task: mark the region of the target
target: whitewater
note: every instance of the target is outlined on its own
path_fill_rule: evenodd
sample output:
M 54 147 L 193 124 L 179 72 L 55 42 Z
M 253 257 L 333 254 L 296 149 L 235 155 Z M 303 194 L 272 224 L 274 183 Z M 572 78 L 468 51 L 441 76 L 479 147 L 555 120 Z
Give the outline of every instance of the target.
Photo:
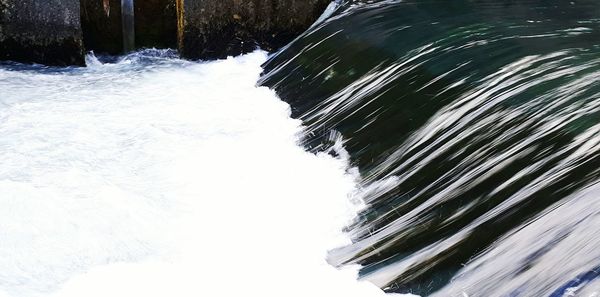
M 299 144 L 303 129 L 301 121 L 290 118 L 290 109 L 271 89 L 255 86 L 268 55 L 261 50 L 244 56 L 211 62 L 191 62 L 178 59 L 172 51 L 147 50 L 104 63 L 92 55 L 87 57 L 87 68 L 53 68 L 8 63 L 0 66 L 0 292 L 0 296 L 26 297 L 51 296 L 383 296 L 379 289 L 368 283 L 357 282 L 355 269 L 337 270 L 325 262 L 327 250 L 349 242 L 341 231 L 361 204 L 351 199 L 356 190 L 356 173 L 343 157 L 308 153 Z

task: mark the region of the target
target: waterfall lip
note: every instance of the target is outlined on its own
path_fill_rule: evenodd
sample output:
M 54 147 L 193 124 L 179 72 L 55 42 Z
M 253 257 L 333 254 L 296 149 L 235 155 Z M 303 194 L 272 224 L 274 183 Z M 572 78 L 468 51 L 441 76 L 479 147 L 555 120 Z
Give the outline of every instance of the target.
M 566 213 L 566 207 L 552 220 L 548 220 L 547 211 L 579 194 L 591 183 L 600 181 L 598 117 L 600 88 L 594 83 L 600 75 L 597 45 L 588 36 L 599 34 L 598 15 L 592 0 L 553 6 L 537 0 L 503 5 L 484 5 L 475 1 L 459 1 L 461 5 L 435 0 L 428 1 L 348 1 L 323 22 L 315 25 L 292 43 L 269 57 L 259 84 L 273 88 L 292 108 L 292 116 L 303 121 L 306 126 L 303 144 L 311 152 L 328 151 L 330 144 L 329 131 L 341 131 L 353 162 L 361 171 L 360 185 L 368 190 L 357 194 L 367 206 L 345 230 L 353 239 L 353 244 L 330 251 L 328 260 L 333 266 L 361 265 L 360 276 L 389 292 L 411 292 L 425 295 L 450 296 L 469 286 L 469 294 L 492 296 L 508 295 L 517 283 L 526 283 L 527 296 L 549 296 L 543 292 L 566 283 L 581 272 L 584 277 L 595 261 L 592 253 L 581 250 L 600 247 L 597 235 L 580 230 L 551 251 L 542 261 L 520 260 L 554 238 L 542 228 L 521 232 L 532 220 L 546 217 L 544 225 L 559 231 L 567 221 L 581 216 L 583 212 Z M 594 282 L 586 290 L 600 287 L 599 277 Z M 550 277 L 539 277 L 546 269 L 553 272 Z M 599 210 L 587 203 L 587 209 Z

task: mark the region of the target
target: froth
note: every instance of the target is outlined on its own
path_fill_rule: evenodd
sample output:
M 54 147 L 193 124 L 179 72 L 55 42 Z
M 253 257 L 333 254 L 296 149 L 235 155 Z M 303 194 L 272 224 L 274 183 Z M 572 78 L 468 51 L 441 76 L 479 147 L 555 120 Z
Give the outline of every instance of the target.
M 325 258 L 328 249 L 346 243 L 340 229 L 352 216 L 354 209 L 347 198 L 355 189 L 355 177 L 346 160 L 307 153 L 297 144 L 302 123 L 289 117 L 289 107 L 270 90 L 255 85 L 266 57 L 265 52 L 256 52 L 245 56 L 207 63 L 189 63 L 166 57 L 148 64 L 130 59 L 121 63 L 105 65 L 96 60 L 90 69 L 49 73 L 33 71 L 5 71 L 0 86 L 6 94 L 0 106 L 0 152 L 4 159 L 0 166 L 0 192 L 6 193 L 0 201 L 0 235 L 5 243 L 0 248 L 0 287 L 13 296 L 366 296 L 384 295 L 371 284 L 356 282 L 355 270 L 339 271 L 327 265 Z

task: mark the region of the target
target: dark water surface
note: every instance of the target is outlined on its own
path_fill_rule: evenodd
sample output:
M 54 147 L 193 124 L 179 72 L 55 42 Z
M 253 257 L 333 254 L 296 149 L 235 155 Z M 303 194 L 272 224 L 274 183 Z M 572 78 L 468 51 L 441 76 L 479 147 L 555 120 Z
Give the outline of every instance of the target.
M 306 146 L 315 151 L 329 150 L 339 131 L 354 165 L 360 169 L 363 189 L 361 198 L 369 205 L 348 228 L 354 243 L 330 252 L 329 261 L 334 265 L 362 264 L 362 276 L 388 291 L 443 296 L 600 296 L 600 185 L 600 1 L 524 1 L 408 0 L 404 1 L 358 1 L 342 4 L 328 20 L 314 27 L 267 62 L 262 84 L 272 87 L 293 107 L 293 116 L 303 119 L 307 127 Z

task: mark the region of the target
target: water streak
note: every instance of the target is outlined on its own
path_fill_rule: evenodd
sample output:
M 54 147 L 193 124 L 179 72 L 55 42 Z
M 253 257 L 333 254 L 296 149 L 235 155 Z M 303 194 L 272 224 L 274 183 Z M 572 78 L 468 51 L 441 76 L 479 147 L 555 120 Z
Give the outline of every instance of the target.
M 292 105 L 293 116 L 301 119 L 308 125 L 304 144 L 312 151 L 330 151 L 335 147 L 330 134 L 341 134 L 352 163 L 360 169 L 362 192 L 355 196 L 368 205 L 346 229 L 353 237 L 353 244 L 330 251 L 329 261 L 336 266 L 359 264 L 363 266 L 361 276 L 390 292 L 443 296 L 550 296 L 567 289 L 593 292 L 599 288 L 595 277 L 600 241 L 595 233 L 599 225 L 595 218 L 600 209 L 591 199 L 599 195 L 600 167 L 600 32 L 600 12 L 595 1 L 427 1 L 348 1 L 324 22 L 315 26 L 267 62 L 262 84 L 273 87 L 281 97 Z

